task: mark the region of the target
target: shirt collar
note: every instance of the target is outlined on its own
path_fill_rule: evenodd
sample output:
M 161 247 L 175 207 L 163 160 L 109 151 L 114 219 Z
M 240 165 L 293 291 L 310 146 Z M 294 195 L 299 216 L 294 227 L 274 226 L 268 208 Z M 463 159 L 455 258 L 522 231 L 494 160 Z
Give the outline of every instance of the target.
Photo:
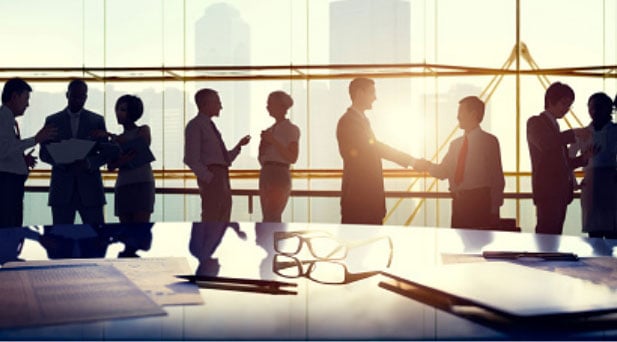
M 70 110 L 71 109 L 67 107 L 66 112 L 67 110 L 67 112 L 71 118 L 79 118 L 82 111 L 82 110 L 77 111 L 79 112 L 74 113 Z
M 550 120 L 554 125 L 556 127 L 559 129 L 559 125 L 556 118 L 548 111 L 544 111 L 543 114 L 544 115 L 548 118 L 550 119 Z

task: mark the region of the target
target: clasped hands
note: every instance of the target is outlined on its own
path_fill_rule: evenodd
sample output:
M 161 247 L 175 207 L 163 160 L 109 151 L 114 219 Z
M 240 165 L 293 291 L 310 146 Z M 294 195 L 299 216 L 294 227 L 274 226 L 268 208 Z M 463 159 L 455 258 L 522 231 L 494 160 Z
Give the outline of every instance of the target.
M 423 158 L 419 159 L 413 159 L 412 163 L 410 165 L 415 169 L 413 170 L 424 172 L 428 171 L 428 170 L 432 164 L 431 162 Z

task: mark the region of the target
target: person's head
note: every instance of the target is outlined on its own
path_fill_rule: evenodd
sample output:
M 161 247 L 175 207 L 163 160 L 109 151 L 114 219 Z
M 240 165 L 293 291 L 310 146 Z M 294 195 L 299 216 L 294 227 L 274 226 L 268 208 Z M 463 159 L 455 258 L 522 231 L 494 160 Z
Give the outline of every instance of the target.
M 350 82 L 349 87 L 349 94 L 352 101 L 353 106 L 363 110 L 371 109 L 373 103 L 376 99 L 375 83 L 372 79 L 366 78 L 355 78 Z
M 283 119 L 289 109 L 293 104 L 293 100 L 290 95 L 283 91 L 275 91 L 269 94 L 267 102 L 267 109 L 270 115 L 276 119 Z
M 9 108 L 13 113 L 15 117 L 23 115 L 29 104 L 30 93 L 32 89 L 28 83 L 24 80 L 16 77 L 8 80 L 4 85 L 2 93 L 2 104 Z
M 587 105 L 588 107 L 588 112 L 594 124 L 600 127 L 604 126 L 607 122 L 611 121 L 611 117 L 613 110 L 613 100 L 606 94 L 602 92 L 598 92 L 593 94 L 589 97 Z
M 208 88 L 203 88 L 196 92 L 195 97 L 195 102 L 197 106 L 200 113 L 211 117 L 215 116 L 219 116 L 221 108 L 223 108 L 218 94 L 215 90 Z
M 485 111 L 485 105 L 483 101 L 476 96 L 469 96 L 460 100 L 459 103 L 457 118 L 459 122 L 459 127 L 464 130 L 470 130 L 476 127 L 480 124 L 483 119 Z
M 559 82 L 555 82 L 550 85 L 546 91 L 545 95 L 544 108 L 557 118 L 562 118 L 569 111 L 571 106 L 575 99 L 575 94 L 571 87 L 566 84 Z
M 87 95 L 88 89 L 87 84 L 81 79 L 72 79 L 67 87 L 66 98 L 67 96 L 68 106 L 69 110 L 74 113 L 78 112 L 84 108 L 85 103 L 87 99 Z
M 121 96 L 116 102 L 115 109 L 118 124 L 124 124 L 136 122 L 143 114 L 143 102 L 139 97 L 132 95 L 126 95 Z

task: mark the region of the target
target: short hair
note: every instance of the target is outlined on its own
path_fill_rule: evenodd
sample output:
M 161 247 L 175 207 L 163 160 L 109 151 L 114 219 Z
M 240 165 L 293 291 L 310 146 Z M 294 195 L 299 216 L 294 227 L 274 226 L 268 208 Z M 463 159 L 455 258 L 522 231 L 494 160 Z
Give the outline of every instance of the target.
M 202 88 L 196 92 L 194 98 L 195 102 L 199 107 L 200 102 L 209 97 L 214 95 L 218 95 L 218 91 L 208 88 Z
M 136 122 L 140 118 L 142 117 L 144 108 L 142 100 L 138 97 L 134 95 L 127 94 L 120 97 L 116 102 L 115 108 L 117 109 L 121 103 L 126 103 L 126 108 L 128 117 L 132 122 Z
M 73 80 L 72 78 L 68 85 L 67 90 L 68 91 L 72 91 L 70 90 L 76 86 L 81 85 L 82 85 L 87 89 L 88 87 L 86 83 L 83 79 L 75 78 Z
M 459 101 L 459 105 L 468 107 L 471 111 L 478 113 L 479 115 L 478 121 L 481 122 L 483 119 L 485 112 L 485 105 L 483 101 L 479 98 L 476 96 L 467 96 Z
M 20 96 L 24 91 L 31 92 L 32 90 L 31 86 L 27 82 L 21 78 L 16 77 L 8 80 L 4 85 L 2 93 L 2 98 L 1 96 L 2 103 L 6 103 L 10 101 L 13 94 L 16 93 Z
M 588 100 L 589 105 L 593 100 L 595 103 L 595 107 L 600 114 L 608 115 L 612 114 L 614 104 L 612 99 L 604 92 L 598 92 L 591 95 Z
M 269 94 L 269 98 L 273 98 L 278 103 L 282 105 L 286 110 L 292 107 L 294 103 L 292 97 L 288 94 L 286 92 L 282 91 L 278 90 L 280 91 L 274 91 Z
M 359 77 L 361 78 L 356 78 L 351 81 L 349 85 L 349 94 L 351 99 L 354 100 L 355 94 L 358 90 L 364 90 L 371 86 L 374 86 L 375 83 L 374 80 L 367 78 Z
M 564 98 L 571 99 L 569 100 L 574 101 L 575 97 L 574 91 L 571 87 L 566 84 L 559 82 L 555 82 L 550 85 L 546 91 L 545 95 L 545 99 L 544 103 L 545 109 L 551 104 L 553 104 Z

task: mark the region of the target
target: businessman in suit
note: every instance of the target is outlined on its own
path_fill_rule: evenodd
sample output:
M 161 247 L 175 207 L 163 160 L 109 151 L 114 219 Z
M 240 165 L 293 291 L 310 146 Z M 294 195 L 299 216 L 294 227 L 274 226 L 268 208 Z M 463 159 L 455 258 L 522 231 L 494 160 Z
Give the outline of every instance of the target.
M 74 138 L 88 140 L 93 140 L 97 142 L 84 159 L 67 164 L 56 163 L 51 156 L 46 148 L 48 144 L 43 144 L 41 151 L 41 159 L 52 166 L 52 171 L 48 204 L 52 209 L 53 224 L 74 224 L 76 213 L 79 212 L 82 222 L 94 226 L 104 223 L 103 207 L 106 202 L 104 194 L 103 184 L 99 168 L 118 154 L 119 150 L 114 150 L 113 144 L 107 143 L 106 134 L 99 134 L 106 131 L 104 117 L 84 108 L 87 97 L 88 86 L 82 79 L 74 79 L 69 83 L 66 95 L 68 105 L 64 110 L 46 117 L 46 125 L 52 125 L 57 128 L 56 141 Z
M 411 156 L 395 149 L 377 140 L 364 111 L 372 109 L 372 105 L 376 98 L 375 82 L 371 79 L 365 78 L 355 78 L 349 85 L 349 92 L 352 104 L 338 121 L 337 130 L 337 136 L 339 151 L 343 161 L 343 170 L 341 203 L 341 222 L 348 224 L 363 224 L 382 225 L 386 211 L 382 164 L 382 159 L 390 160 L 402 166 L 407 167 L 415 161 Z
M 484 229 L 497 227 L 499 219 L 499 210 L 503 202 L 503 193 L 505 184 L 501 160 L 499 142 L 495 136 L 483 130 L 480 125 L 485 113 L 485 103 L 476 96 L 469 96 L 460 100 L 457 117 L 460 128 L 464 131 L 464 135 L 452 141 L 448 151 L 441 163 L 437 164 L 424 160 L 419 161 L 413 166 L 416 170 L 429 172 L 431 176 L 449 180 L 449 185 L 453 198 L 452 205 L 451 228 Z
M 548 87 L 545 94 L 545 110 L 538 115 L 530 117 L 527 122 L 527 138 L 531 160 L 533 201 L 536 207 L 536 214 L 537 218 L 536 233 L 561 235 L 568 205 L 573 199 L 574 180 L 573 169 L 586 165 L 587 159 L 585 155 L 574 158 L 568 157 L 567 145 L 574 142 L 577 137 L 586 141 L 589 137 L 590 131 L 584 128 L 561 131 L 557 120 L 563 118 L 570 108 L 575 98 L 574 91 L 567 85 L 556 81 Z

